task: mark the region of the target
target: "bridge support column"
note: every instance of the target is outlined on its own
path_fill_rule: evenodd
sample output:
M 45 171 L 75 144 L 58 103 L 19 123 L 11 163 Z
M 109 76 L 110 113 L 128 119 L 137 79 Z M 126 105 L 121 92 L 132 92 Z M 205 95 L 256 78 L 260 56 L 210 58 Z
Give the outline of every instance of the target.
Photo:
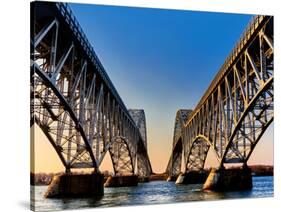
M 226 168 L 215 169 L 213 168 L 210 173 L 203 187 L 203 189 L 208 190 L 225 191 L 240 190 L 244 190 L 251 189 L 252 187 L 252 181 L 251 170 L 249 167 L 245 166 L 241 168 L 224 169 Z
M 205 170 L 201 170 L 203 171 L 189 171 L 183 174 L 180 174 L 177 179 L 176 182 L 176 184 L 201 184 L 205 182 L 207 178 L 208 174 Z
M 84 174 L 67 173 L 63 174 L 54 176 L 51 183 L 48 188 L 47 192 L 45 193 L 45 197 L 49 198 L 56 197 L 79 197 L 90 196 L 99 197 L 103 195 L 104 193 L 104 188 L 103 186 L 104 178 L 103 174 L 98 173 Z
M 108 177 L 104 185 L 106 187 L 126 187 L 137 186 L 138 184 L 138 176 L 136 175 L 126 175 L 122 176 L 114 175 L 116 176 L 112 176 Z

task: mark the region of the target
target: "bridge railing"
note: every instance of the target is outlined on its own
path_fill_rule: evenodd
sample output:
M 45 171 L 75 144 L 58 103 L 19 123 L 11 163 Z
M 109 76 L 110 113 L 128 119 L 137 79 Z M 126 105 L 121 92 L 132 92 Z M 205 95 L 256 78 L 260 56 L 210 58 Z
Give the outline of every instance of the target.
M 220 80 L 224 77 L 227 72 L 227 71 L 232 65 L 246 45 L 247 43 L 255 32 L 257 28 L 260 24 L 265 18 L 267 16 L 259 15 L 258 15 L 253 17 L 242 34 L 240 38 L 236 44 L 234 46 L 229 55 L 221 67 L 219 71 L 213 80 L 212 80 L 210 85 L 193 111 L 186 123 L 187 124 L 194 116 L 197 112 L 198 110 L 204 103 L 208 98 L 212 92 L 215 87 L 219 84 Z
M 113 95 L 117 100 L 119 104 L 121 107 L 125 112 L 126 117 L 130 120 L 136 129 L 138 129 L 133 119 L 130 115 L 124 103 L 118 93 L 112 82 L 106 72 L 102 64 L 96 54 L 91 44 L 90 43 L 81 27 L 67 3 L 58 2 L 56 5 L 57 10 L 64 19 L 69 26 L 73 33 L 77 38 L 81 45 L 81 46 L 89 58 L 92 62 L 97 68 L 98 72 L 108 87 L 111 91 Z

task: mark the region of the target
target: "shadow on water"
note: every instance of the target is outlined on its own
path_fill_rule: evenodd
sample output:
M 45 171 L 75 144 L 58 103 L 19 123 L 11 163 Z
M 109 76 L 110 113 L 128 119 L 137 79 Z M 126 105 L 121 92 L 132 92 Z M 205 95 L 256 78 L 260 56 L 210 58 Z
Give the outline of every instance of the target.
M 85 197 L 77 199 L 78 198 L 65 198 L 67 197 L 61 198 L 56 198 L 57 201 L 61 201 L 61 205 L 62 205 L 61 209 L 66 210 L 72 209 L 76 209 L 82 207 L 88 207 L 92 205 L 98 205 L 98 203 L 103 197 L 101 196 L 99 197 Z

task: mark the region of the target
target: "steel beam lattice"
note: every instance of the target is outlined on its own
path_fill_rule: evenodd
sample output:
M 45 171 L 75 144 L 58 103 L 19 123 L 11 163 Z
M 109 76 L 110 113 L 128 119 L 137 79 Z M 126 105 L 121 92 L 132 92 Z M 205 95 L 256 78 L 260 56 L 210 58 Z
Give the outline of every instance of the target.
M 146 138 L 140 130 L 121 99 L 77 21 L 67 4 L 63 3 L 39 2 L 33 2 L 31 10 L 31 67 L 31 126 L 35 123 L 40 127 L 56 151 L 67 171 L 74 168 L 94 168 L 98 171 L 106 153 L 109 152 L 112 162 L 115 174 L 122 174 L 129 173 L 149 176 L 152 171 L 146 148 Z M 139 166 L 140 162 L 146 165 Z
M 203 169 L 209 148 L 215 153 L 221 167 L 226 163 L 241 163 L 246 164 L 260 138 L 273 120 L 273 70 L 274 58 L 273 35 L 273 16 L 255 16 L 218 73 L 196 107 L 189 116 L 187 120 L 178 121 L 180 110 L 177 114 L 175 125 L 172 155 L 168 164 L 166 172 L 173 176 L 179 175 L 181 163 L 179 154 L 184 154 L 184 167 L 185 171 Z

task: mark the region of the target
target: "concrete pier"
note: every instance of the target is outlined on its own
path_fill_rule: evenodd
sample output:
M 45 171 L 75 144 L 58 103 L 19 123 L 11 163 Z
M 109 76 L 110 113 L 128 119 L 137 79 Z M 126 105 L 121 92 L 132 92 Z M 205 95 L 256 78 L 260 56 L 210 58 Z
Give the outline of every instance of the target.
M 138 177 L 138 182 L 141 183 L 149 182 L 149 177 Z
M 171 181 L 176 181 L 177 180 L 177 176 L 169 176 L 166 181 L 170 182 Z
M 200 170 L 202 171 L 189 171 L 183 174 L 180 174 L 177 179 L 176 182 L 176 184 L 201 184 L 205 182 L 208 176 L 208 172 L 204 170 Z
M 44 196 L 48 198 L 57 197 L 77 197 L 90 196 L 94 196 L 98 197 L 103 195 L 104 193 L 104 189 L 103 184 L 104 178 L 103 174 L 98 173 L 84 174 L 77 174 L 67 173 L 65 174 L 57 175 L 53 177 L 52 181 L 47 190 Z
M 243 167 L 239 168 L 235 168 L 227 169 L 223 168 L 219 169 L 212 169 L 203 187 L 203 189 L 208 190 L 223 191 L 244 190 L 251 189 L 252 187 L 252 180 L 251 169 L 247 167 Z
M 124 187 L 137 186 L 139 180 L 137 175 L 132 175 L 116 176 L 117 175 L 108 177 L 104 185 L 104 187 Z

